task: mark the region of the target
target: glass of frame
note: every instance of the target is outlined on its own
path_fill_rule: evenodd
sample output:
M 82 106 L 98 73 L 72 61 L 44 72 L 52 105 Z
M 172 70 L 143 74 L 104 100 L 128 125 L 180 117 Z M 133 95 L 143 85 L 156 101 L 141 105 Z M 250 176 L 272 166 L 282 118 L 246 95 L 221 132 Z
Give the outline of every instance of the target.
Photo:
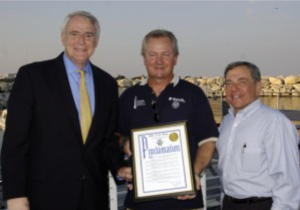
M 142 201 L 169 198 L 187 194 L 195 194 L 196 190 L 191 162 L 186 121 L 182 122 L 178 122 L 143 128 L 131 130 L 131 142 L 133 154 L 132 158 L 134 181 L 134 193 L 136 201 Z

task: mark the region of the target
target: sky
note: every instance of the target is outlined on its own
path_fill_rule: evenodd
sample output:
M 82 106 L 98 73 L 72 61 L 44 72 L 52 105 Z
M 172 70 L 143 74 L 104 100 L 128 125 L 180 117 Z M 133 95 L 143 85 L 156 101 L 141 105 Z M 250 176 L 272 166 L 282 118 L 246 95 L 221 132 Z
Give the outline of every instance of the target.
M 180 54 L 174 70 L 176 75 L 183 76 L 209 77 L 222 76 L 227 64 L 234 61 L 243 60 L 252 62 L 259 67 L 263 75 L 277 76 L 300 75 L 300 1 L 180 1 L 60 1 L 0 1 L 0 76 L 9 73 L 16 73 L 21 66 L 27 63 L 55 58 L 64 50 L 60 40 L 60 28 L 65 17 L 68 13 L 78 10 L 85 10 L 90 12 L 98 18 L 101 27 L 100 42 L 94 54 L 91 59 L 92 63 L 105 70 L 113 76 L 123 75 L 127 77 L 146 75 L 146 71 L 140 51 L 142 39 L 150 31 L 156 29 L 166 29 L 172 31 L 178 40 Z

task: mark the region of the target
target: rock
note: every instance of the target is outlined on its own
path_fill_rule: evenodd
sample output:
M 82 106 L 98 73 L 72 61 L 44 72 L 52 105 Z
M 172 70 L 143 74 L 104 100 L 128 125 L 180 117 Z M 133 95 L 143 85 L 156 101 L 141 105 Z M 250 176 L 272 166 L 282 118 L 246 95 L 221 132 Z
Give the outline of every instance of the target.
M 215 94 L 215 96 L 220 97 L 224 94 L 223 93 L 220 89 L 220 91 L 216 91 Z
M 265 78 L 261 80 L 263 87 L 265 87 L 269 86 L 270 82 L 268 78 Z
M 221 89 L 221 87 L 219 85 L 215 84 L 214 83 L 211 87 L 211 90 L 214 92 L 222 90 Z
M 205 85 L 200 85 L 199 87 L 201 88 L 206 95 L 207 96 L 211 95 L 213 92 L 210 87 L 211 86 Z
M 122 75 L 119 75 L 114 79 L 119 80 L 124 79 L 126 77 Z
M 135 85 L 145 79 L 146 79 L 146 76 L 143 75 L 139 77 L 135 77 L 131 79 L 132 83 L 132 85 Z
M 11 82 L 15 80 L 16 76 L 16 74 L 14 73 L 10 73 L 3 76 L 0 76 L 0 81 Z
M 284 79 L 285 84 L 296 84 L 298 81 L 298 76 L 289 76 Z
M 260 92 L 260 96 L 278 96 L 276 95 L 285 96 L 289 96 L 291 95 L 296 96 L 300 95 L 300 76 L 298 75 L 296 76 L 292 75 L 287 77 L 281 76 L 273 77 L 267 76 L 263 76 L 261 81 L 263 85 L 262 91 Z M 183 79 L 194 84 L 200 87 L 205 93 L 209 97 L 218 97 L 226 95 L 225 88 L 225 80 L 223 76 L 217 77 L 194 77 L 188 76 Z M 122 94 L 125 89 L 140 82 L 144 79 L 146 79 L 146 75 L 134 77 L 130 79 L 120 75 L 115 78 L 118 84 L 119 88 L 119 94 Z M 0 94 L 6 93 L 10 92 L 14 83 L 15 74 L 10 74 L 12 75 L 0 76 Z M 0 101 L 6 104 L 8 96 L 0 95 Z
M 141 80 L 137 79 L 135 80 L 133 80 L 132 83 L 133 86 L 141 82 Z
M 282 86 L 282 85 L 271 84 L 270 88 L 274 91 L 274 90 L 278 90 L 283 87 Z
M 269 77 L 269 79 L 270 83 L 275 85 L 279 85 L 283 84 L 283 80 L 280 78 L 273 77 Z
M 121 87 L 119 87 L 118 90 L 118 95 L 121 96 L 126 89 L 127 88 Z
M 197 80 L 201 82 L 198 84 L 203 85 L 207 85 L 207 79 L 205 78 L 200 78 Z
M 286 84 L 283 86 L 287 89 L 292 90 L 293 89 L 293 85 L 291 84 Z
M 207 80 L 207 84 L 210 85 L 214 84 L 216 82 L 215 79 L 216 78 L 208 78 Z
M 300 93 L 300 84 L 294 84 L 293 86 L 295 90 L 299 93 Z
M 197 82 L 198 85 L 202 84 L 201 83 L 201 78 L 195 78 Z
M 3 92 L 9 92 L 11 89 L 11 83 L 5 82 L 0 82 L 0 91 Z
M 3 92 L 5 93 L 0 93 L 0 100 L 3 100 L 8 101 L 8 100 L 10 93 L 11 92 Z
M 8 92 L 3 92 L 5 93 L 0 93 L 0 106 L 1 110 L 3 107 L 7 107 L 7 104 L 10 93 Z
M 300 96 L 300 92 L 296 91 L 298 90 L 292 89 L 292 96 L 296 97 Z
M 194 78 L 192 77 L 187 77 L 183 79 L 193 84 L 198 85 L 198 81 Z
M 10 83 L 9 93 L 11 91 L 13 87 L 14 81 Z
M 274 91 L 270 88 L 262 88 L 262 91 L 265 92 L 272 92 Z
M 223 86 L 225 84 L 225 80 L 224 77 L 218 77 L 216 78 L 216 82 L 219 86 Z
M 131 87 L 132 85 L 132 81 L 129 79 L 127 78 L 123 78 L 125 79 L 121 79 L 117 81 L 119 87 Z

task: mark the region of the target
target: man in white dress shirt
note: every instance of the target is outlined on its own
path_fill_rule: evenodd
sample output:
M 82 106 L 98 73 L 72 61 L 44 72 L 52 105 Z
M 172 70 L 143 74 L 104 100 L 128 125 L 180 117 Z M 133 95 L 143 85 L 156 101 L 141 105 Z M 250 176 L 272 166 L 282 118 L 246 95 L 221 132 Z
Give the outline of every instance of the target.
M 220 127 L 220 136 L 217 143 L 217 147 L 219 154 L 219 163 L 218 168 L 222 189 L 222 210 L 298 210 L 300 201 L 300 177 L 299 154 L 298 146 L 299 140 L 298 134 L 293 124 L 279 111 L 272 109 L 262 104 L 259 99 L 259 94 L 262 88 L 260 71 L 255 65 L 248 62 L 235 62 L 228 65 L 224 72 L 226 84 L 226 96 L 227 100 L 231 106 L 228 113 L 223 120 Z

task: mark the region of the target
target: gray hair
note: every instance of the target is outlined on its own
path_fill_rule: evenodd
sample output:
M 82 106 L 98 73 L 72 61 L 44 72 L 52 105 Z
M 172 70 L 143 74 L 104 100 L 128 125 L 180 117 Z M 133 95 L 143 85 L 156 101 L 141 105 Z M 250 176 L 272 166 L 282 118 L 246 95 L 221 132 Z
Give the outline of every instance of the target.
M 238 62 L 233 62 L 229 64 L 226 68 L 224 74 L 225 79 L 226 78 L 227 73 L 231 70 L 235 68 L 240 66 L 244 66 L 248 68 L 250 70 L 252 78 L 253 78 L 254 82 L 262 81 L 261 80 L 261 74 L 259 68 L 255 65 L 249 62 L 245 61 L 236 61 Z
M 179 55 L 178 43 L 177 40 L 175 36 L 172 32 L 162 29 L 156 29 L 158 30 L 153 30 L 146 35 L 143 40 L 142 44 L 141 55 L 145 56 L 145 52 L 146 50 L 147 44 L 150 38 L 161 38 L 166 37 L 170 39 L 171 41 L 173 51 L 176 57 L 177 56 Z
M 99 38 L 100 34 L 100 26 L 99 22 L 95 16 L 90 13 L 86 11 L 76 11 L 67 15 L 67 17 L 65 19 L 61 28 L 61 32 L 64 33 L 66 29 L 66 27 L 69 21 L 72 17 L 78 16 L 86 18 L 90 20 L 94 26 L 96 30 L 96 37 Z

